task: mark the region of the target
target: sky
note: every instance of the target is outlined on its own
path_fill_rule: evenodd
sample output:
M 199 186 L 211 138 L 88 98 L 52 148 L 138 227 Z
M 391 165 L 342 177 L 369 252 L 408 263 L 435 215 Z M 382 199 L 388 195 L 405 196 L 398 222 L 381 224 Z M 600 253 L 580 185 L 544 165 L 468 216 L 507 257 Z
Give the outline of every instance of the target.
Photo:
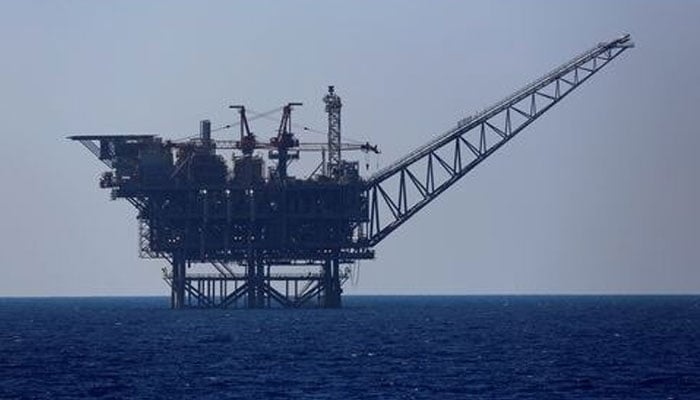
M 700 100 L 700 2 L 594 1 L 358 1 L 0 1 L 0 125 L 3 141 L 0 149 L 2 192 L 0 199 L 0 296 L 166 295 L 161 276 L 163 261 L 138 259 L 135 210 L 125 201 L 109 201 L 109 192 L 97 187 L 104 166 L 80 145 L 65 139 L 71 133 L 151 132 L 174 139 L 196 133 L 199 119 L 210 118 L 215 126 L 232 122 L 235 117 L 225 106 L 241 102 L 253 110 L 267 111 L 292 100 L 305 103 L 294 114 L 295 121 L 322 129 L 325 117 L 321 98 L 331 83 L 343 99 L 343 137 L 376 143 L 383 154 L 361 162 L 380 169 L 467 116 L 500 99 L 596 43 L 629 33 L 636 44 L 377 246 L 377 260 L 361 262 L 359 283 L 346 285 L 347 294 L 620 294 L 700 293 L 700 136 L 697 131 Z M 271 125 L 256 121 L 252 127 L 261 137 L 271 134 Z

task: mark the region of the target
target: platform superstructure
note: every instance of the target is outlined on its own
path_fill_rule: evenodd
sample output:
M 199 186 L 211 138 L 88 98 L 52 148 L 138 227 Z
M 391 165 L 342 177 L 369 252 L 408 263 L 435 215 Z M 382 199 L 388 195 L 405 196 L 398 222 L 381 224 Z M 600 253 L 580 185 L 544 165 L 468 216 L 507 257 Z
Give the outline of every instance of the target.
M 342 284 L 349 278 L 348 264 L 374 258 L 376 245 L 424 207 L 632 45 L 629 34 L 611 41 L 600 43 L 499 102 L 457 123 L 455 127 L 366 179 L 360 176 L 358 162 L 342 159 L 347 151 L 379 152 L 372 144 L 349 144 L 341 142 L 341 98 L 332 85 L 323 99 L 328 120 L 327 142 L 300 143 L 291 117 L 299 102 L 283 105 L 276 135 L 264 140 L 252 133 L 244 105 L 229 105 L 236 114 L 236 122 L 226 126 L 239 128 L 235 137 L 214 140 L 210 120 L 201 121 L 198 137 L 185 141 L 166 140 L 156 135 L 74 135 L 69 138 L 81 142 L 110 168 L 100 178 L 100 187 L 110 189 L 113 199 L 127 199 L 138 211 L 141 257 L 167 259 L 164 277 L 171 289 L 171 307 L 301 307 L 313 305 L 330 308 L 341 307 Z M 321 153 L 319 167 L 309 176 L 301 179 L 289 173 L 290 163 L 305 152 Z M 209 265 L 210 272 L 193 272 L 192 265 Z M 226 159 L 221 152 L 228 151 L 233 155 Z

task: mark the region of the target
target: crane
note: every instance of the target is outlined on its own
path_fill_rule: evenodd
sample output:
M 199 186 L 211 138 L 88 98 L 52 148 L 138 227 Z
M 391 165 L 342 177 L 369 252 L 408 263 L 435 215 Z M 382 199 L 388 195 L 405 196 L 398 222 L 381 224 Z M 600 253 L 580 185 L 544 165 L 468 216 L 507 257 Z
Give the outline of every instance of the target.
M 367 180 L 366 189 L 370 207 L 370 219 L 364 227 L 368 233 L 366 245 L 375 246 L 460 179 L 517 135 L 546 112 L 626 50 L 634 46 L 628 33 L 618 38 L 598 44 L 568 61 L 500 101 L 473 115 L 459 121 L 456 126 L 373 175 Z M 410 190 L 414 192 L 414 196 L 409 195 Z

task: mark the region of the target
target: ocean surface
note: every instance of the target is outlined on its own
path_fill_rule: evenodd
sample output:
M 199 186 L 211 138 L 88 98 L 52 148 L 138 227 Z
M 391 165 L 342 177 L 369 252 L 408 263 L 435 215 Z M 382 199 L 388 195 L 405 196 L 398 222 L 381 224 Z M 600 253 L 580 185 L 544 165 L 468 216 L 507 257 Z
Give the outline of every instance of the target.
M 166 298 L 96 298 L 0 299 L 0 399 L 139 398 L 164 399 L 288 398 L 337 399 L 700 399 L 700 296 L 541 296 L 377 297 L 344 297 L 345 308 L 338 310 L 169 310 Z

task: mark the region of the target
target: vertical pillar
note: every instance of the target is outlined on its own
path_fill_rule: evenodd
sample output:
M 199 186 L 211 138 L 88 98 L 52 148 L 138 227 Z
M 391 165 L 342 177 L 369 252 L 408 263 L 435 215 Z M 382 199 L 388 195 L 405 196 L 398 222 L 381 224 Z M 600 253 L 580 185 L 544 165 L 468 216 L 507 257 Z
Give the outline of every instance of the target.
M 248 309 L 256 308 L 257 302 L 257 278 L 255 261 L 254 257 L 249 257 L 248 264 L 246 268 L 247 288 L 247 303 L 246 305 Z
M 257 301 L 256 308 L 264 308 L 266 305 L 266 294 L 265 285 L 269 282 L 266 282 L 265 267 L 258 259 L 257 264 L 257 284 L 256 291 L 257 289 L 256 299 Z
M 327 259 L 324 263 L 322 273 L 322 283 L 323 287 L 321 301 L 321 307 L 326 308 L 341 308 L 341 297 L 342 289 L 340 284 L 339 265 L 339 259 L 335 257 Z
M 334 258 L 332 262 L 332 273 L 333 301 L 333 308 L 338 308 L 342 307 L 341 300 L 342 289 L 340 281 L 340 264 L 338 258 Z
M 330 259 L 326 259 L 322 265 L 321 278 L 321 282 L 322 286 L 320 302 L 321 301 L 320 307 L 324 308 L 329 308 L 330 282 L 332 268 Z
M 173 256 L 173 260 L 172 264 L 173 270 L 171 290 L 171 309 L 181 309 L 185 307 L 185 289 L 186 267 L 185 261 L 180 252 L 176 252 Z

